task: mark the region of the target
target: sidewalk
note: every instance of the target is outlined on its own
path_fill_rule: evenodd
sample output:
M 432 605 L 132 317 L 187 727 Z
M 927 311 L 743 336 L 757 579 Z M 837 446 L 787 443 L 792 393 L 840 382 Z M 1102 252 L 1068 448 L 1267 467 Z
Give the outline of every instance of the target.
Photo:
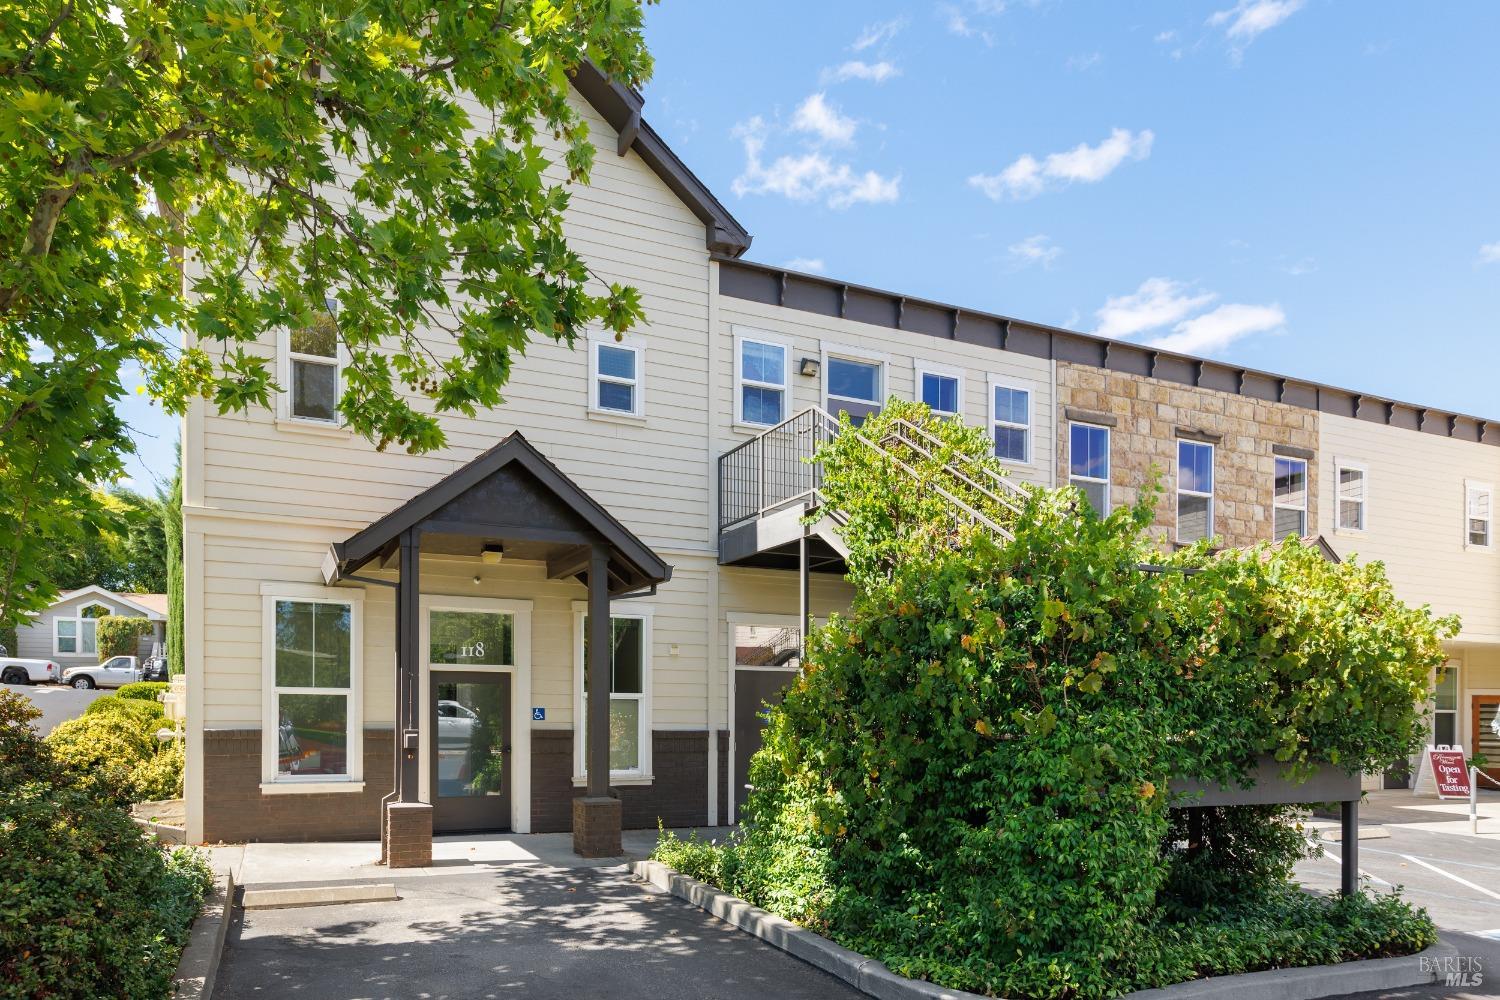
M 1360 806 L 1359 815 L 1361 825 L 1399 826 L 1405 829 L 1467 837 L 1471 837 L 1469 822 L 1469 802 L 1465 800 L 1442 800 L 1433 794 L 1414 795 L 1409 789 L 1370 791 Z M 1500 843 L 1500 792 L 1481 791 L 1478 800 L 1478 839 Z
M 380 851 L 378 841 L 287 843 L 256 843 L 205 848 L 216 871 L 232 873 L 237 885 L 256 887 L 347 881 L 388 881 L 395 878 L 428 877 L 515 866 L 539 866 L 560 869 L 599 869 L 620 866 L 627 860 L 648 857 L 657 843 L 657 830 L 627 830 L 622 835 L 624 855 L 614 858 L 584 859 L 573 853 L 571 833 L 458 835 L 434 837 L 432 867 L 394 870 L 377 863 Z M 696 831 L 705 838 L 723 838 L 728 832 L 727 827 Z

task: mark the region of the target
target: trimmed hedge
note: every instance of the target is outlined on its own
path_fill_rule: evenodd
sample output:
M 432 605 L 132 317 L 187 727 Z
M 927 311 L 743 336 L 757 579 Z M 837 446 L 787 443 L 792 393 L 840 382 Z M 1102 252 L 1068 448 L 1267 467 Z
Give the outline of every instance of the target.
M 171 994 L 172 977 L 189 929 L 213 880 L 205 855 L 191 848 L 178 848 L 168 854 L 155 847 L 119 807 L 95 793 L 97 786 L 54 759 L 49 742 L 39 739 L 29 724 L 39 714 L 24 697 L 0 690 L 0 1000 L 47 997 L 97 997 L 166 998 Z M 107 715 L 100 718 L 119 724 L 125 720 Z
M 129 700 L 133 699 L 147 701 L 159 704 L 158 696 L 170 688 L 170 684 L 166 682 L 154 681 L 140 681 L 126 684 L 119 688 L 116 694 L 118 698 Z
M 140 638 L 153 630 L 154 624 L 148 618 L 110 615 L 96 619 L 96 633 L 98 654 L 100 663 L 116 655 L 136 655 Z
M 185 754 L 179 740 L 162 743 L 155 734 L 167 724 L 161 704 L 153 701 L 107 695 L 92 702 L 80 717 L 61 723 L 46 739 L 58 761 L 77 774 L 82 781 L 93 786 L 100 796 L 118 804 L 180 797 Z

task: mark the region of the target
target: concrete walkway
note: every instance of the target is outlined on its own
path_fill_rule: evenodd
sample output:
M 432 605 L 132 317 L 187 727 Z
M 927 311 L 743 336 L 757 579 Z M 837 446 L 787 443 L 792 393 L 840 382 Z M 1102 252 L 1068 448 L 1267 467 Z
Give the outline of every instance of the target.
M 373 998 L 526 998 L 530 1000 L 591 1000 L 595 998 L 821 1000 L 850 1000 L 862 996 L 846 984 L 635 878 L 618 865 L 549 866 L 539 861 L 564 839 L 527 837 L 519 848 L 469 846 L 486 860 L 427 870 L 424 877 L 395 878 L 398 901 L 236 912 L 215 994 L 217 1000 L 281 997 L 338 1000 Z M 309 862 L 297 858 L 286 864 L 254 850 L 239 858 L 251 876 L 312 874 Z M 351 848 L 344 861 L 357 861 L 370 853 L 365 844 L 363 856 Z M 534 858 L 503 861 L 519 849 Z M 444 846 L 445 855 L 458 851 L 452 841 Z
M 451 875 L 467 871 L 500 870 L 523 866 L 538 866 L 556 869 L 596 869 L 622 866 L 626 860 L 648 857 L 657 844 L 657 830 L 625 831 L 622 838 L 625 855 L 617 858 L 583 859 L 573 854 L 571 833 L 535 834 L 496 834 L 434 837 L 432 867 L 417 869 L 390 869 L 378 863 L 379 842 L 254 843 L 206 848 L 215 870 L 232 874 L 238 886 L 261 887 L 343 881 L 379 881 Z M 727 828 L 697 830 L 704 839 L 724 838 Z M 675 831 L 685 837 L 693 831 Z

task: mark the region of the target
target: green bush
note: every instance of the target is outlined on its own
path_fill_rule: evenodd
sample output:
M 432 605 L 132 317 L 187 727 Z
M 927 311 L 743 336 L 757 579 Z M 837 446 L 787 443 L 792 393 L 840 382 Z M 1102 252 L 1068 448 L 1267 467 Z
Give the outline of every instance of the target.
M 100 663 L 116 655 L 134 655 L 138 652 L 140 638 L 153 630 L 155 624 L 147 618 L 109 615 L 96 619 L 96 633 L 98 654 Z
M 179 740 L 160 742 L 155 734 L 167 724 L 161 705 L 154 702 L 108 696 L 95 699 L 80 717 L 63 722 L 46 738 L 57 760 L 93 787 L 99 795 L 120 804 L 177 797 L 181 794 L 184 754 Z
M 1002 473 L 982 432 L 930 417 L 920 405 L 893 401 L 856 434 L 847 425 L 822 454 L 827 503 L 844 514 L 852 608 L 815 633 L 803 672 L 771 715 L 763 748 L 752 761 L 744 830 L 724 846 L 668 844 L 661 851 L 714 876 L 722 887 L 914 975 L 957 988 L 1009 996 L 1103 996 L 1213 972 L 1265 967 L 1290 935 L 1327 939 L 1292 954 L 1383 954 L 1417 950 L 1432 932 L 1426 916 L 1397 902 L 1305 900 L 1288 881 L 1303 841 L 1277 827 L 1287 810 L 1220 810 L 1207 817 L 1204 841 L 1181 853 L 1167 784 L 1175 776 L 1236 783 L 1272 753 L 1296 780 L 1327 761 L 1356 774 L 1414 752 L 1426 731 L 1417 708 L 1456 623 L 1399 603 L 1378 564 L 1332 564 L 1296 542 L 1211 554 L 1206 545 L 1162 554 L 1148 534 L 1156 491 L 1102 519 L 1085 515 L 1077 490 L 1021 490 L 1010 508 L 950 471 L 956 461 Z M 900 419 L 920 425 L 940 440 L 924 453 L 902 447 L 895 434 Z M 973 516 L 951 517 L 953 496 L 1014 538 L 999 539 Z M 869 440 L 897 449 L 914 477 L 881 457 Z M 1225 891 L 1230 908 L 1209 911 L 1204 882 Z
M 159 705 L 158 696 L 169 689 L 169 682 L 151 681 L 143 681 L 125 684 L 118 689 L 116 696 L 122 699 L 132 700 L 141 700 L 155 703 Z
M 38 714 L 25 698 L 0 690 L 0 998 L 87 997 L 165 998 L 171 994 L 171 979 L 189 927 L 212 880 L 203 854 L 183 847 L 167 855 L 150 843 L 119 807 L 95 795 L 94 786 L 54 759 L 49 744 L 37 737 L 29 724 Z

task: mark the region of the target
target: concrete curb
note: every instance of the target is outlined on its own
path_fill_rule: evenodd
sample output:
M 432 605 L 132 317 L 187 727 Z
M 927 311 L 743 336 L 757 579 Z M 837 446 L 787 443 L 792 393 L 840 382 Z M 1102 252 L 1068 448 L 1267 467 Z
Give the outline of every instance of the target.
M 227 934 L 234 888 L 233 877 L 227 874 L 218 874 L 199 914 L 192 924 L 188 942 L 182 954 L 174 978 L 172 1000 L 211 1000 Z
M 181 844 L 186 844 L 186 836 L 184 828 L 162 823 L 158 823 L 137 817 L 131 816 L 132 821 L 142 828 L 145 832 L 154 836 L 162 843 Z
M 399 898 L 393 883 L 361 883 L 292 888 L 244 889 L 240 906 L 246 910 L 302 907 L 353 903 L 394 901 Z
M 877 1000 L 994 1000 L 986 997 L 899 976 L 879 961 L 856 953 L 785 919 L 650 860 L 632 861 L 628 867 L 637 877 L 834 976 Z M 1418 955 L 1351 962 L 1334 965 L 1268 971 L 1194 981 L 1128 994 L 1137 1000 L 1208 1000 L 1214 998 L 1241 1000 L 1310 1000 L 1349 993 L 1409 987 L 1433 982 L 1442 959 L 1457 956 L 1456 947 L 1440 941 Z

